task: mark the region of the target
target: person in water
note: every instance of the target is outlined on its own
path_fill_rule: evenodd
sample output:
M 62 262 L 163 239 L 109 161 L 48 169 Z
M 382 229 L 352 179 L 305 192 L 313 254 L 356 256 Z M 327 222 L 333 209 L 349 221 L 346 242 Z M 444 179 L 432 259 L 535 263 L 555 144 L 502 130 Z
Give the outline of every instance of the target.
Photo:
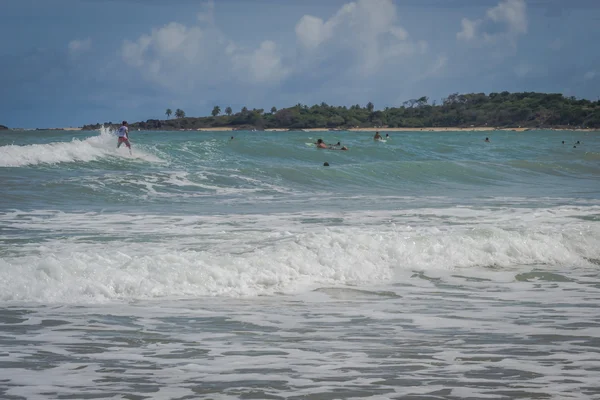
M 374 140 L 377 141 L 381 140 L 383 139 L 381 135 L 380 135 L 378 131 L 377 131 L 375 135 L 374 136 Z
M 322 139 L 318 139 L 316 145 L 317 148 L 335 150 L 347 150 L 349 149 L 345 146 L 340 147 L 342 148 L 335 147 L 337 146 L 341 146 L 341 143 L 339 142 L 335 145 L 328 146 Z
M 341 146 L 341 144 L 339 141 L 336 145 L 330 146 L 329 145 L 329 149 L 334 150 L 347 150 L 349 149 L 345 146 Z
M 130 143 L 128 139 L 128 125 L 127 121 L 123 121 L 122 126 L 118 129 L 117 133 L 118 139 L 117 149 L 118 148 L 124 143 L 128 148 L 131 154 L 131 147 Z
M 487 136 L 485 139 L 485 142 L 490 142 L 489 138 Z
M 386 139 L 389 139 L 389 134 L 386 133 Z
M 322 139 L 318 139 L 316 144 L 318 149 L 319 148 L 327 149 L 328 147 Z

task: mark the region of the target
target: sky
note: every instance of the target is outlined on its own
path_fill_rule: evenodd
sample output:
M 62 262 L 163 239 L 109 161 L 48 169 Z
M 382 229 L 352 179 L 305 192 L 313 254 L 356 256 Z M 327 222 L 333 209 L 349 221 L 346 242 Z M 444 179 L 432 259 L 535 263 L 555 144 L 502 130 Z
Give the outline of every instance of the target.
M 595 100 L 600 96 L 600 0 L 152 0 L 1 0 L 0 34 L 0 124 L 12 127 L 30 128 L 79 126 L 90 123 L 163 119 L 167 108 L 184 110 L 188 116 L 208 116 L 215 105 L 239 111 L 242 107 L 271 109 L 301 104 L 363 105 L 372 101 L 377 109 L 399 106 L 406 100 L 427 96 L 438 103 L 450 93 L 535 91 L 556 93 Z

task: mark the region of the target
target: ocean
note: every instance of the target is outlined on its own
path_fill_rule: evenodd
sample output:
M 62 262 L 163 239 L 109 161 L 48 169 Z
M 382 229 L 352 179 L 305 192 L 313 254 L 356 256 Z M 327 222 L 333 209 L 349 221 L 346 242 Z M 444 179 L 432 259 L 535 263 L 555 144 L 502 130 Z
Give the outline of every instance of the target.
M 0 132 L 0 398 L 7 399 L 488 399 L 600 399 L 600 133 L 537 131 L 519 132 L 391 132 L 387 142 L 374 142 L 370 132 L 131 132 L 133 156 L 123 147 L 117 150 L 115 134 L 105 129 L 91 132 L 37 131 Z M 313 145 L 318 138 L 348 146 L 348 151 L 320 150 Z

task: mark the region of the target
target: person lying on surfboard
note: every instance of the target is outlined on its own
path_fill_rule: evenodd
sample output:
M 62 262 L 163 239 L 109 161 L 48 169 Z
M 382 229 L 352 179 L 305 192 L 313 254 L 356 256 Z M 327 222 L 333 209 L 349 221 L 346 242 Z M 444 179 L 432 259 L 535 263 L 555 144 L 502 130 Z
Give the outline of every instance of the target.
M 320 148 L 327 149 L 328 147 L 323 140 L 324 139 L 318 139 L 316 145 L 317 148 Z
M 131 155 L 131 147 L 130 143 L 128 139 L 128 126 L 127 121 L 123 121 L 121 126 L 118 130 L 117 134 L 118 138 L 118 143 L 117 148 L 118 148 L 124 143 L 128 148 Z
M 317 148 L 327 149 L 334 150 L 348 150 L 348 149 L 345 145 L 340 148 L 334 146 L 340 146 L 341 144 L 339 141 L 336 145 L 332 145 L 328 146 L 322 139 L 318 139 L 316 145 Z

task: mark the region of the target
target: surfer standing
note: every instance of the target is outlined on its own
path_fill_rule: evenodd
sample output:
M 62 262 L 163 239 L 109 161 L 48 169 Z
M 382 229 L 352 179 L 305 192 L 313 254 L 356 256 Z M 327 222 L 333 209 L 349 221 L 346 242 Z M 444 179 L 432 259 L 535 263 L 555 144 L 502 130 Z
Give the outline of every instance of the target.
M 130 143 L 128 139 L 128 126 L 127 121 L 123 121 L 121 127 L 119 128 L 117 133 L 118 137 L 118 143 L 117 148 L 118 148 L 124 143 L 128 148 L 131 155 L 131 147 Z

